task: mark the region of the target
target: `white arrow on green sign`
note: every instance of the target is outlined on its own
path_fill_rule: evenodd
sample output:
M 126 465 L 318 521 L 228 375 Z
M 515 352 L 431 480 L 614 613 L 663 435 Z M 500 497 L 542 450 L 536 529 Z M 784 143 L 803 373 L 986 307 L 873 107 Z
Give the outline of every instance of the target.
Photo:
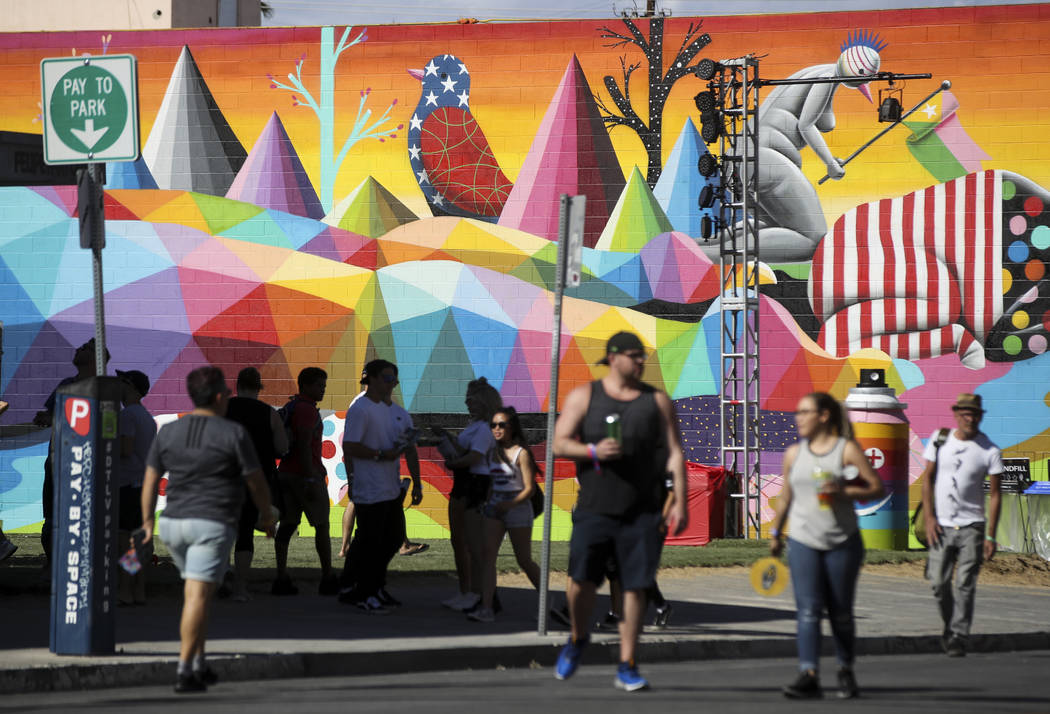
M 137 70 L 135 57 L 131 55 L 104 55 L 45 59 L 41 63 L 42 98 L 44 133 L 44 160 L 49 164 L 119 161 L 133 161 L 139 157 Z

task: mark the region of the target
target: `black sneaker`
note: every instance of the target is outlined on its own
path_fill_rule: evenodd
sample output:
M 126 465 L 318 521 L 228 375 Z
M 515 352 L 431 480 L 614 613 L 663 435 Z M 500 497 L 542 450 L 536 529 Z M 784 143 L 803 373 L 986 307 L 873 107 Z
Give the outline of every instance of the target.
M 859 691 L 852 668 L 846 667 L 841 667 L 838 673 L 838 678 L 839 690 L 837 696 L 841 699 L 850 699 L 859 697 Z
M 202 693 L 207 691 L 207 685 L 199 678 L 194 674 L 188 674 L 178 675 L 174 688 L 174 692 L 179 694 L 190 693 Z
M 565 627 L 571 627 L 571 617 L 567 605 L 563 605 L 559 608 L 551 608 L 550 613 L 550 618 L 555 622 Z
M 205 665 L 203 669 L 194 671 L 192 675 L 196 677 L 207 686 L 212 686 L 218 683 L 219 679 L 216 673 L 212 670 L 210 666 Z
M 656 612 L 652 626 L 656 629 L 664 629 L 668 626 L 669 619 L 673 611 L 673 608 L 670 602 L 666 602 L 664 606 L 656 608 Z
M 318 593 L 323 596 L 334 596 L 338 594 L 340 590 L 338 578 L 334 573 L 330 573 L 327 575 L 322 577 L 319 584 Z
M 297 586 L 294 584 L 289 576 L 285 576 L 276 578 L 272 586 L 271 591 L 272 595 L 283 596 L 297 595 L 299 591 Z
M 782 688 L 782 691 L 785 697 L 796 699 L 813 699 L 823 697 L 822 692 L 817 674 L 810 670 L 801 672 L 795 682 Z
M 620 622 L 620 617 L 610 610 L 604 617 L 596 622 L 594 626 L 594 630 L 605 631 L 616 631 Z
M 393 597 L 385 588 L 380 588 L 377 592 L 375 596 L 384 607 L 393 608 L 401 607 L 402 602 Z
M 949 641 L 946 648 L 946 653 L 948 657 L 965 657 L 966 651 L 964 642 L 959 636 L 952 636 Z

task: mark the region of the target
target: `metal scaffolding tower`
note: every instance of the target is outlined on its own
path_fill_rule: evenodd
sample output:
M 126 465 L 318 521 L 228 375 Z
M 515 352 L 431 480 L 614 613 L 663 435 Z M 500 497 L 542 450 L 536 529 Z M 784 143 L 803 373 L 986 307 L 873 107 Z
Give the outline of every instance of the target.
M 720 61 L 709 85 L 714 93 L 724 120 L 720 143 L 722 188 L 719 215 L 715 226 L 719 240 L 722 283 L 720 304 L 721 338 L 720 450 L 721 464 L 730 476 L 732 507 L 727 510 L 726 536 L 758 537 L 761 520 L 760 424 L 759 313 L 759 263 L 757 181 L 759 170 L 758 134 L 759 126 L 759 62 L 752 54 L 737 59 Z

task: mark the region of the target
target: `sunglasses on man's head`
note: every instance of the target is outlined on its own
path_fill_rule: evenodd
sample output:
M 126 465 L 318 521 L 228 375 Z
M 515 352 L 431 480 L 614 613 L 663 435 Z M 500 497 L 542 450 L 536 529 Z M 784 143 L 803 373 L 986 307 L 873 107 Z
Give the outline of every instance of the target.
M 490 428 L 494 429 L 497 428 L 504 428 L 504 429 L 508 426 L 508 422 L 504 421 L 494 421 L 490 423 Z

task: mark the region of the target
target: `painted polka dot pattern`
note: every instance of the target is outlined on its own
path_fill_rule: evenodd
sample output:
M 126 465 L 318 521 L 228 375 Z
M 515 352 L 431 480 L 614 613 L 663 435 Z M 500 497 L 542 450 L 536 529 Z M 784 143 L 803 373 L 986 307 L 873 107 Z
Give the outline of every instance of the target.
M 1046 353 L 1050 331 L 1050 288 L 1044 284 L 1050 256 L 1050 196 L 1045 189 L 1023 177 L 1015 174 L 1004 178 L 1002 184 L 1002 219 L 1004 262 L 1002 286 L 1003 292 L 1003 316 L 989 334 L 985 347 L 986 357 L 992 361 L 1015 361 Z

